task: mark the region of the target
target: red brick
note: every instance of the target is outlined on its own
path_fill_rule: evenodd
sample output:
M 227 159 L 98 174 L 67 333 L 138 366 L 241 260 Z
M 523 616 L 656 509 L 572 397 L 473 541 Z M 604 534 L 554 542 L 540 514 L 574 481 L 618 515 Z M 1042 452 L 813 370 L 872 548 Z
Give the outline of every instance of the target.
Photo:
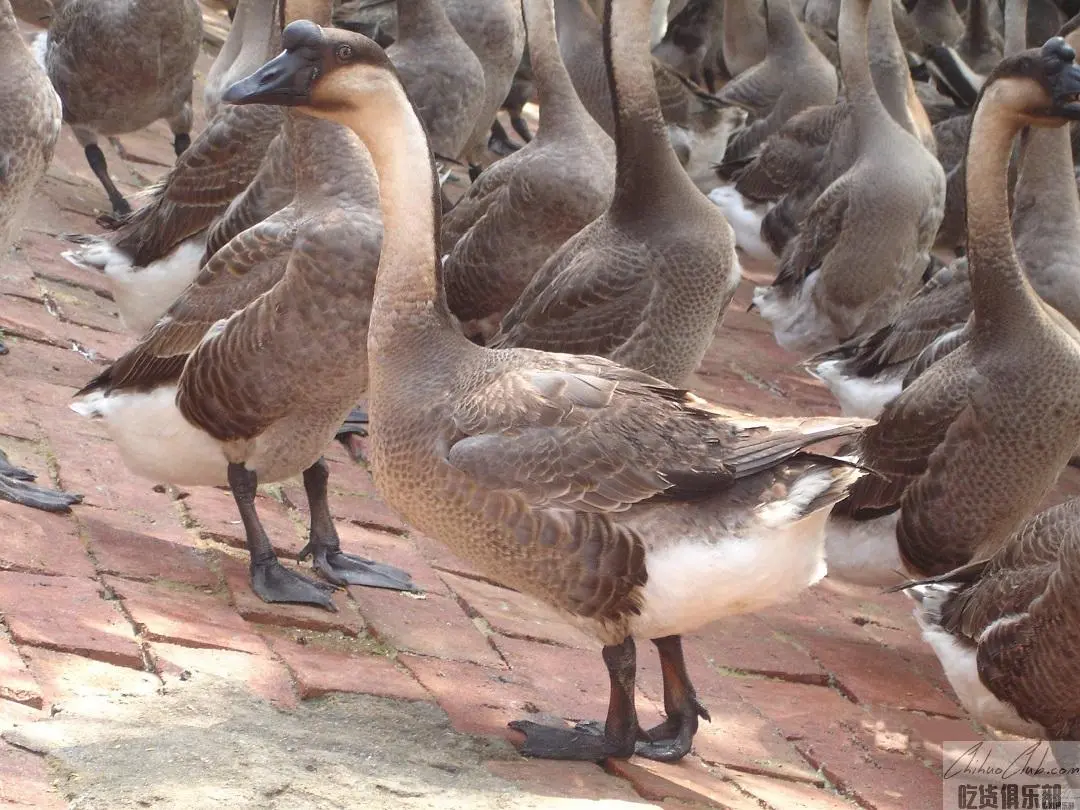
M 520 735 L 506 726 L 510 721 L 533 715 L 551 708 L 525 675 L 502 669 L 481 666 L 465 662 L 435 659 L 405 654 L 398 657 L 398 661 L 409 669 L 447 714 L 454 728 L 461 733 L 499 736 L 512 741 L 520 741 Z
M 51 785 L 51 780 L 44 758 L 0 741 L 0 804 L 5 806 L 32 807 L 42 810 L 64 810 L 69 806 Z
M 294 639 L 267 635 L 267 641 L 293 673 L 302 699 L 318 697 L 333 692 L 362 693 L 391 698 L 419 701 L 433 699 L 404 667 L 398 667 L 393 660 L 379 655 L 345 652 L 327 648 L 312 642 L 301 645 Z
M 265 649 L 265 645 L 240 616 L 223 598 L 195 591 L 178 589 L 156 584 L 140 583 L 109 576 L 104 579 L 123 601 L 124 606 L 143 635 L 150 640 L 176 643 L 184 646 L 236 650 L 258 654 Z
M 178 689 L 189 683 L 195 685 L 208 676 L 244 685 L 254 694 L 281 708 L 292 708 L 299 704 L 289 671 L 282 663 L 274 659 L 268 647 L 256 653 L 216 649 L 194 648 L 161 642 L 150 642 L 149 647 L 156 671 L 168 688 Z
M 11 381 L 18 380 L 20 385 L 28 380 L 45 382 L 78 388 L 86 384 L 90 378 L 102 370 L 102 364 L 91 362 L 68 346 L 62 348 L 5 337 L 5 343 L 12 351 L 3 358 L 4 378 Z
M 371 633 L 384 643 L 401 650 L 442 658 L 499 666 L 501 661 L 484 636 L 453 599 L 435 594 L 428 594 L 421 598 L 408 594 L 381 589 L 350 586 L 349 591 L 357 603 Z
M 111 311 L 112 292 L 107 277 L 102 273 L 90 272 L 74 266 L 66 260 L 50 261 L 47 266 L 34 267 L 33 274 L 38 278 L 76 288 L 82 288 L 92 292 L 99 301 L 99 306 L 106 312 Z M 35 238 L 28 232 L 24 232 L 24 237 L 19 249 L 27 250 L 26 237 Z M 56 259 L 55 253 L 46 253 L 49 259 Z M 43 246 L 44 251 L 49 251 L 52 245 Z
M 815 661 L 755 615 L 730 616 L 684 638 L 684 646 L 687 652 L 702 656 L 714 666 L 724 669 L 763 674 L 808 683 L 827 683 L 827 675 Z
M 198 587 L 210 588 L 216 586 L 219 577 L 210 568 L 203 553 L 195 549 L 156 537 L 123 529 L 112 524 L 108 514 L 99 512 L 97 517 L 86 517 L 82 519 L 99 571 L 140 580 L 167 580 Z
M 94 568 L 78 535 L 77 527 L 72 517 L 31 510 L 6 502 L 0 502 L 0 537 L 4 537 L 0 549 L 0 567 L 17 571 L 91 577 L 94 573 Z
M 49 314 L 44 305 L 11 296 L 4 296 L 0 305 L 0 328 L 9 333 L 69 350 L 72 341 L 76 341 L 110 362 L 122 354 L 130 344 L 130 337 L 108 333 L 71 323 L 66 323 Z
M 100 585 L 92 580 L 67 577 L 51 577 L 14 573 L 0 573 L 0 609 L 16 643 L 78 654 L 123 666 L 142 668 L 143 659 L 130 624 L 112 604 L 102 598 Z
M 601 802 L 616 800 L 640 805 L 641 798 L 626 781 L 606 773 L 602 768 L 593 763 L 566 761 L 526 760 L 493 760 L 485 763 L 488 770 L 495 775 L 516 784 L 529 793 L 550 797 L 588 800 Z
M 34 417 L 33 409 L 29 407 L 22 387 L 7 385 L 0 394 L 0 434 L 35 442 L 41 435 L 41 431 Z
M 930 716 L 923 714 L 884 708 L 875 708 L 871 710 L 872 716 L 865 719 L 862 724 L 864 732 L 873 738 L 876 747 L 884 750 L 909 752 L 937 772 L 941 771 L 943 741 L 994 739 L 993 733 L 981 730 L 969 720 Z
M 761 810 L 760 804 L 739 791 L 732 783 L 714 776 L 690 757 L 674 764 L 657 762 L 637 757 L 627 760 L 608 759 L 604 765 L 610 772 L 630 781 L 638 793 L 645 798 L 656 801 L 671 799 L 702 807 L 723 808 L 727 810 Z
M 909 810 L 916 807 L 931 807 L 940 802 L 940 782 L 929 769 L 912 757 L 882 750 L 875 745 L 874 734 L 865 725 L 870 715 L 828 688 L 766 680 L 732 679 L 741 695 L 777 725 L 814 767 L 820 768 L 828 779 L 844 791 L 856 794 L 860 800 L 877 810 Z
M 0 734 L 47 718 L 48 714 L 42 711 L 26 705 L 6 700 L 0 700 Z
M 38 708 L 42 707 L 43 701 L 40 689 L 13 644 L 4 636 L 0 634 L 0 698 Z
M 194 549 L 205 547 L 205 543 L 197 538 L 194 532 L 189 532 L 181 523 L 180 515 L 169 497 L 158 497 L 159 493 L 148 491 L 148 497 L 141 498 L 141 502 L 123 510 L 84 507 L 78 512 L 81 519 L 85 516 L 93 516 L 117 529 L 140 535 L 148 535 L 173 544 Z
M 117 510 L 129 510 L 137 508 L 146 500 L 167 502 L 164 495 L 153 492 L 154 482 L 136 475 L 127 469 L 116 447 L 109 439 L 83 432 L 49 431 L 49 442 L 57 458 L 60 478 L 65 488 L 83 495 L 85 504 Z
M 806 784 L 757 775 L 745 774 L 732 774 L 731 778 L 743 790 L 764 802 L 771 808 L 778 810 L 855 810 L 859 805 L 826 789 Z
M 495 637 L 496 645 L 516 676 L 527 679 L 541 699 L 540 711 L 571 720 L 602 720 L 607 712 L 610 682 L 600 652 L 562 647 L 504 637 Z M 641 724 L 646 727 L 659 721 L 659 706 L 639 688 L 637 699 L 637 707 Z
M 41 687 L 46 706 L 66 708 L 80 705 L 86 714 L 102 715 L 119 700 L 132 696 L 149 696 L 157 693 L 161 684 L 154 674 L 73 655 L 35 648 L 22 648 L 31 672 Z
M 496 632 L 516 638 L 535 639 L 566 646 L 597 651 L 601 648 L 600 643 L 568 623 L 566 619 L 554 609 L 532 596 L 479 581 L 443 572 L 441 577 L 456 595 L 485 620 Z
M 239 614 L 247 621 L 258 624 L 305 628 L 317 631 L 338 630 L 350 636 L 357 636 L 363 625 L 363 621 L 344 589 L 337 590 L 331 595 L 338 612 L 331 612 L 322 608 L 304 605 L 283 603 L 267 603 L 252 591 L 250 584 L 250 567 L 247 558 L 240 559 L 224 552 L 218 552 L 218 559 L 233 601 Z M 310 569 L 305 565 L 300 571 L 306 576 L 318 579 Z M 282 563 L 291 567 L 292 563 Z
M 246 538 L 235 502 L 230 492 L 213 487 L 193 487 L 184 503 L 199 527 L 200 536 L 222 542 L 234 547 L 246 549 Z M 260 495 L 256 501 L 257 512 L 276 552 L 283 557 L 295 558 L 307 541 L 300 538 L 297 527 L 281 504 L 271 498 Z

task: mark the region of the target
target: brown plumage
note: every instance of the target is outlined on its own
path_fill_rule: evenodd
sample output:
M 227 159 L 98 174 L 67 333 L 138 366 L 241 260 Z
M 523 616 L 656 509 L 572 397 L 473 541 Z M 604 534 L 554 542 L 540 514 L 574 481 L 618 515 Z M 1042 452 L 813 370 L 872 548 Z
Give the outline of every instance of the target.
M 566 733 L 531 724 L 514 724 L 527 735 L 526 754 L 591 760 L 633 754 L 639 731 L 632 701 L 635 662 L 633 635 L 655 639 L 665 665 L 669 718 L 637 752 L 658 759 L 677 759 L 688 753 L 698 717 L 707 717 L 686 677 L 677 635 L 730 612 L 754 610 L 796 593 L 821 575 L 821 528 L 828 508 L 861 471 L 838 459 L 802 453 L 802 448 L 824 438 L 856 434 L 865 422 L 840 419 L 764 419 L 719 408 L 648 375 L 599 358 L 521 349 L 493 350 L 477 346 L 461 336 L 446 306 L 438 257 L 437 183 L 424 131 L 380 50 L 357 35 L 297 22 L 285 31 L 287 53 L 263 69 L 266 76 L 310 76 L 305 98 L 277 96 L 305 110 L 345 122 L 367 142 L 377 169 L 385 232 L 369 335 L 373 475 L 381 494 L 417 529 L 444 542 L 487 574 L 555 604 L 602 641 L 613 690 L 605 735 Z M 606 7 L 608 37 L 641 46 L 650 6 L 639 0 Z M 728 571 L 736 557 L 725 550 L 732 541 L 752 550 L 752 561 Z
M 637 29 L 627 28 L 615 43 L 605 42 L 605 57 L 617 106 L 615 194 L 606 212 L 570 239 L 538 270 L 489 343 L 494 347 L 523 347 L 604 356 L 677 385 L 695 370 L 711 340 L 719 318 L 734 292 L 740 273 L 729 225 L 716 207 L 700 193 L 682 169 L 665 132 L 659 102 L 649 79 L 647 19 L 640 19 Z
M 1010 231 L 1006 178 L 1013 138 L 1026 123 L 1053 128 L 1080 113 L 1068 104 L 1068 88 L 1080 85 L 1080 69 L 1072 64 L 1073 52 L 1059 40 L 1052 40 L 1040 51 L 1027 51 L 1003 61 L 988 79 L 976 112 L 967 159 L 969 262 L 974 312 L 968 341 L 930 367 L 884 409 L 879 422 L 861 437 L 860 448 L 866 463 L 882 475 L 857 483 L 842 509 L 857 523 L 897 509 L 895 539 L 901 563 L 915 576 L 937 574 L 995 552 L 1047 493 L 1075 449 L 1080 426 L 1080 332 L 1044 306 L 1030 286 L 1017 259 Z M 832 531 L 853 530 L 849 519 L 834 517 Z M 890 529 L 881 535 L 888 546 Z
M 540 99 L 540 128 L 535 138 L 523 148 L 488 168 L 444 217 L 441 230 L 445 264 L 446 295 L 452 312 L 462 321 L 466 334 L 489 338 L 540 267 L 566 241 L 602 213 L 609 205 L 614 185 L 614 144 L 579 101 L 558 53 L 551 0 L 526 0 L 532 66 Z

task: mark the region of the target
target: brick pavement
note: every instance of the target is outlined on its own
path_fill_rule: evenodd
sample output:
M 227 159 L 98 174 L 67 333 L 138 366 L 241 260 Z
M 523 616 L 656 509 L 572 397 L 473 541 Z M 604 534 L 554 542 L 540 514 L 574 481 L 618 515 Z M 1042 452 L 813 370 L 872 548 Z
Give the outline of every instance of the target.
M 557 715 L 571 719 L 603 717 L 608 689 L 596 645 L 532 598 L 492 585 L 431 540 L 413 535 L 379 500 L 367 475 L 336 444 L 329 452 L 333 509 L 346 547 L 404 566 L 425 590 L 423 597 L 356 588 L 337 592 L 338 613 L 262 603 L 249 591 L 238 516 L 225 490 L 170 492 L 128 473 L 102 431 L 65 407 L 72 392 L 132 342 L 119 324 L 104 279 L 61 260 L 62 232 L 97 232 L 92 218 L 105 199 L 67 129 L 31 214 L 20 250 L 0 264 L 0 325 L 12 352 L 0 360 L 0 447 L 44 479 L 86 495 L 71 516 L 54 516 L 0 503 L 0 731 L 43 720 L 69 705 L 151 693 L 204 674 L 233 681 L 282 710 L 332 692 L 354 692 L 438 703 L 460 731 L 515 739 L 505 723 L 524 714 Z M 547 795 L 651 804 L 785 810 L 857 807 L 892 810 L 938 806 L 937 759 L 941 740 L 985 735 L 962 716 L 931 652 L 920 642 L 904 596 L 861 593 L 847 596 L 819 587 L 787 606 L 717 624 L 687 640 L 688 667 L 713 719 L 700 730 L 693 755 L 677 766 L 634 760 L 600 765 L 522 761 L 490 763 L 491 772 L 524 786 L 542 786 Z M 696 389 L 727 404 L 769 414 L 835 412 L 828 394 L 795 368 L 758 317 L 744 313 L 751 284 L 746 280 L 697 378 Z M 67 805 L 51 781 L 47 760 L 0 741 L 0 804 L 46 808 Z M 296 556 L 306 523 L 301 486 L 295 480 L 261 493 L 259 509 L 282 555 Z M 110 153 L 110 165 L 126 193 L 171 163 L 171 140 L 161 124 L 123 140 L 127 150 L 152 162 L 131 164 Z M 662 700 L 656 659 L 643 647 L 639 708 L 646 721 L 658 716 Z M 1078 478 L 1069 471 L 1060 490 L 1073 493 Z

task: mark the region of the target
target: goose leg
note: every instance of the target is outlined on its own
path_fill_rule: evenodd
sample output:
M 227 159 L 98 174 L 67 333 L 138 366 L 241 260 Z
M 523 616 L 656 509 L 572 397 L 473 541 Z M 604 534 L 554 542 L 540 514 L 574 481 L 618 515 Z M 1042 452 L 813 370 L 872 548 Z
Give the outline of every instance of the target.
M 510 114 L 510 121 L 513 128 L 517 133 L 526 143 L 531 142 L 533 135 L 527 122 L 519 110 Z
M 72 505 L 82 502 L 82 495 L 42 487 L 32 483 L 36 477 L 33 473 L 11 464 L 4 453 L 0 450 L 0 499 L 28 507 L 50 512 L 69 512 Z
M 132 210 L 130 205 L 116 187 L 108 172 L 107 162 L 104 154 L 96 142 L 85 145 L 84 150 L 88 164 L 104 188 L 112 207 L 112 215 L 114 219 L 118 219 L 130 215 Z
M 409 574 L 399 568 L 341 552 L 340 540 L 330 512 L 327 494 L 328 467 L 324 459 L 320 459 L 303 472 L 303 479 L 311 513 L 309 543 L 300 551 L 299 560 L 312 556 L 313 569 L 330 582 L 339 585 L 358 585 L 404 591 L 418 591 Z
M 228 467 L 228 482 L 239 511 L 245 530 L 250 559 L 251 585 L 255 593 L 266 602 L 283 602 L 316 605 L 332 611 L 337 611 L 328 595 L 334 590 L 333 586 L 313 581 L 281 565 L 255 509 L 255 496 L 257 488 L 257 475 L 242 464 L 230 463 Z
M 193 123 L 193 109 L 190 97 L 179 113 L 168 120 L 170 129 L 174 136 L 174 154 L 179 158 L 191 143 L 190 133 Z
M 663 679 L 665 712 L 668 718 L 664 722 L 645 732 L 650 741 L 638 742 L 636 753 L 647 758 L 662 761 L 677 761 L 690 752 L 693 738 L 698 728 L 698 717 L 711 721 L 709 713 L 698 699 L 686 669 L 680 636 L 674 635 L 652 640 L 659 653 Z
M 602 653 L 610 677 L 610 697 L 606 723 L 602 728 L 596 723 L 582 723 L 573 728 L 563 728 L 547 726 L 524 720 L 511 722 L 508 726 L 526 735 L 520 751 L 523 755 L 538 758 L 565 760 L 599 761 L 609 758 L 628 758 L 633 754 L 640 731 L 637 719 L 635 703 L 636 650 L 633 637 L 627 637 L 621 644 L 605 646 Z
M 511 141 L 502 124 L 498 119 L 495 119 L 492 125 L 488 145 L 489 150 L 498 155 L 505 157 L 521 148 Z

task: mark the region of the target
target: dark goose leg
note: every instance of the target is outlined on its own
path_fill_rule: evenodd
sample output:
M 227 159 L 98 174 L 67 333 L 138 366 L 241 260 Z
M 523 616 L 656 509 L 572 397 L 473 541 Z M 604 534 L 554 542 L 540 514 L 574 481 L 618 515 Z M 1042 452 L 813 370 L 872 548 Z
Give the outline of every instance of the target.
M 523 733 L 526 738 L 519 752 L 526 756 L 549 759 L 599 761 L 610 757 L 627 758 L 633 754 L 640 731 L 637 719 L 635 703 L 636 650 L 633 638 L 629 637 L 620 644 L 605 646 L 602 653 L 610 677 L 610 696 L 606 725 L 601 729 L 598 724 L 584 723 L 571 729 L 546 726 L 525 720 L 510 722 L 510 727 Z
M 686 669 L 680 636 L 674 635 L 652 640 L 659 653 L 663 679 L 666 721 L 646 732 L 650 741 L 638 743 L 636 754 L 647 758 L 662 761 L 677 761 L 690 752 L 693 738 L 698 728 L 698 717 L 711 720 L 708 712 L 698 699 Z
M 251 584 L 255 593 L 266 602 L 284 602 L 316 605 L 332 611 L 336 611 L 329 594 L 335 590 L 332 586 L 310 580 L 293 571 L 288 570 L 279 562 L 255 509 L 255 496 L 257 488 L 257 475 L 240 464 L 230 463 L 228 467 L 228 481 L 245 529 L 250 558 Z
M 131 214 L 132 210 L 130 205 L 116 187 L 109 174 L 106 159 L 104 154 L 96 142 L 84 145 L 84 152 L 89 165 L 95 175 L 104 188 L 112 207 L 112 215 L 102 215 L 99 219 L 104 225 L 116 225 L 122 218 Z
M 337 432 L 336 437 L 339 441 L 352 434 L 364 437 L 368 435 L 369 416 L 362 407 L 358 406 L 353 409 Z
M 328 467 L 324 459 L 320 458 L 302 474 L 311 513 L 309 542 L 300 552 L 299 559 L 313 558 L 313 568 L 324 578 L 337 585 L 359 585 L 405 591 L 417 591 L 408 573 L 395 567 L 344 553 L 340 550 L 340 540 L 330 512 L 327 493 Z
M 507 156 L 518 150 L 520 147 L 511 141 L 503 126 L 499 120 L 496 118 L 492 125 L 488 145 L 489 150 L 500 156 Z
M 33 473 L 10 464 L 5 453 L 0 450 L 0 499 L 28 507 L 50 512 L 69 512 L 72 505 L 82 502 L 81 495 L 45 488 L 32 483 L 36 477 Z

